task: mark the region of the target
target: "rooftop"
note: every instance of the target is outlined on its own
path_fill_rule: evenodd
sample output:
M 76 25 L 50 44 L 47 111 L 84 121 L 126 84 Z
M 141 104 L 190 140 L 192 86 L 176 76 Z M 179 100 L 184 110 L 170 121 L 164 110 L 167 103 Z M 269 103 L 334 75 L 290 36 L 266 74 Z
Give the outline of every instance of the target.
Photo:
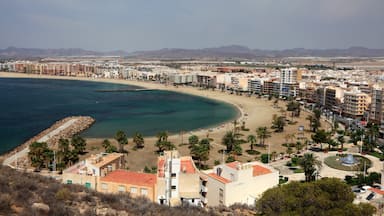
M 216 180 L 217 180 L 225 184 L 228 183 L 232 182 L 230 180 L 223 177 L 219 176 L 214 173 L 209 173 L 208 175 Z
M 267 168 L 257 165 L 253 165 L 253 176 L 258 176 L 271 173 L 271 170 Z
M 97 167 L 102 167 L 117 159 L 118 159 L 121 157 L 123 157 L 123 154 L 119 153 L 111 153 L 109 154 L 104 154 L 94 155 L 87 159 L 93 165 Z
M 116 170 L 107 174 L 106 176 L 101 178 L 100 181 L 104 181 L 111 182 L 126 184 L 136 185 L 145 186 L 152 186 L 156 184 L 156 176 L 155 174 L 151 174 L 134 172 L 123 170 Z

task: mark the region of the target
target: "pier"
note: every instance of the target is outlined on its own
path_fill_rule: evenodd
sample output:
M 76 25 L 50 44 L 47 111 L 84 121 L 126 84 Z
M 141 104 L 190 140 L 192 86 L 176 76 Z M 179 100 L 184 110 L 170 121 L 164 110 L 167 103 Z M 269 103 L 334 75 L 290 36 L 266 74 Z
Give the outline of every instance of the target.
M 65 139 L 70 138 L 74 135 L 79 133 L 90 127 L 95 121 L 92 117 L 86 116 L 71 116 L 58 121 L 50 127 L 27 141 L 23 144 L 17 147 L 4 156 L 3 165 L 8 166 L 14 168 L 29 168 L 28 159 L 29 145 L 35 142 L 46 142 L 50 148 L 56 149 L 60 138 L 64 138 Z

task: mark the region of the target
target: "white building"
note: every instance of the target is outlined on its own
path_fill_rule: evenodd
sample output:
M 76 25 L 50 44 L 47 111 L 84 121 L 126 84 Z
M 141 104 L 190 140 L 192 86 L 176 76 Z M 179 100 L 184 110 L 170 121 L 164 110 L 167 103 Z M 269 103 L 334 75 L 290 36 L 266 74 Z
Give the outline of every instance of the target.
M 215 206 L 222 205 L 229 206 L 235 203 L 239 203 L 251 205 L 254 205 L 256 200 L 260 197 L 263 192 L 270 188 L 277 186 L 279 182 L 279 175 L 278 171 L 270 167 L 259 162 L 253 162 L 241 164 L 242 163 L 236 161 L 231 163 L 216 166 L 211 170 L 203 171 L 201 186 L 202 197 L 202 202 L 206 203 L 209 206 Z

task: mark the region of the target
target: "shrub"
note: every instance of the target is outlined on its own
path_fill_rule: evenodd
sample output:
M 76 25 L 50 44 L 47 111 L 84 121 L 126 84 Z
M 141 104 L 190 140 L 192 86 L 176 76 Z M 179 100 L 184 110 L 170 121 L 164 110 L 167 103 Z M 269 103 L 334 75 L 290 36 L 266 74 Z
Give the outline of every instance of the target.
M 256 150 L 252 150 L 250 149 L 245 151 L 247 152 L 247 153 L 251 155 L 259 155 L 260 153 L 260 152 Z
M 214 163 L 215 166 L 220 164 L 220 161 L 219 160 L 215 160 Z
M 58 190 L 55 195 L 56 199 L 64 201 L 66 200 L 70 200 L 72 196 L 71 192 L 66 188 L 61 188 L 63 189 Z
M 226 159 L 226 163 L 234 162 L 235 160 L 236 159 L 232 156 L 230 156 Z

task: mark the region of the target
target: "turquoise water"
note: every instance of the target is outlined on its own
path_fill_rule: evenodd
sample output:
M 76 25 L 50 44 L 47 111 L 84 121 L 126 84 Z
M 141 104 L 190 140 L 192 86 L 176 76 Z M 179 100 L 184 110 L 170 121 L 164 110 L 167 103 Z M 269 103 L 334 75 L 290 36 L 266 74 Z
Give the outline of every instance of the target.
M 231 105 L 199 97 L 167 91 L 138 91 L 116 92 L 101 92 L 96 90 L 127 89 L 135 89 L 139 87 L 133 86 L 94 82 L 45 79 L 0 78 L 0 153 L 7 151 L 22 143 L 50 126 L 56 121 L 68 116 L 79 115 L 88 115 L 96 119 L 96 123 L 81 135 L 88 137 L 113 137 L 117 130 L 123 130 L 130 136 L 137 131 L 146 135 L 154 135 L 158 132 L 164 130 L 174 133 L 212 126 L 235 118 L 238 114 L 237 110 Z

